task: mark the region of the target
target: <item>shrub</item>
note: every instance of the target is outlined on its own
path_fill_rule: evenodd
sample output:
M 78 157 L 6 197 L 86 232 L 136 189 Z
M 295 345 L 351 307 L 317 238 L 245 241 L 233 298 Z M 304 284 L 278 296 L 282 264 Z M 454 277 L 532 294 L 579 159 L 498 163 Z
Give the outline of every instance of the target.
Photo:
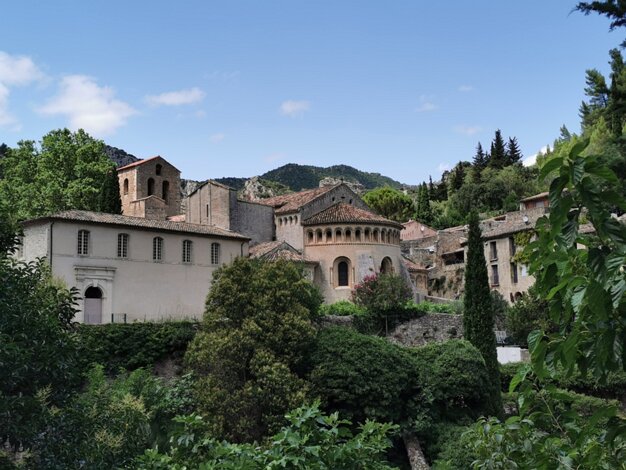
M 472 468 L 472 462 L 476 459 L 476 455 L 471 448 L 467 439 L 463 434 L 469 429 L 468 426 L 444 423 L 433 426 L 432 433 L 432 437 L 425 442 L 424 452 L 427 457 L 433 464 L 432 466 L 433 470 L 466 470 Z
M 366 309 L 371 313 L 378 314 L 383 314 L 392 312 L 401 308 L 412 296 L 412 292 L 404 279 L 398 275 L 392 274 L 379 274 L 365 277 L 363 281 L 355 286 L 352 295 L 354 303 Z
M 412 304 L 411 308 L 421 312 L 430 313 L 458 314 L 462 313 L 462 304 L 458 301 L 447 303 L 437 303 L 425 301 L 417 303 L 410 301 L 406 304 Z
M 554 333 L 556 326 L 549 318 L 548 311 L 548 302 L 539 298 L 533 286 L 529 291 L 522 294 L 521 298 L 516 301 L 508 310 L 506 318 L 506 331 L 512 339 L 514 343 L 526 348 L 528 347 L 527 339 L 530 332 L 534 330 L 541 330 Z
M 407 419 L 406 404 L 419 394 L 417 380 L 415 360 L 408 351 L 381 338 L 364 335 L 347 328 L 331 327 L 321 330 L 318 334 L 316 348 L 312 355 L 313 370 L 310 377 L 314 393 L 322 397 L 323 402 L 327 409 L 340 412 L 343 416 L 356 422 L 364 422 L 366 418 L 401 423 Z
M 142 367 L 151 367 L 159 360 L 165 357 L 182 357 L 188 345 L 194 337 L 198 328 L 197 322 L 191 321 L 165 321 L 157 323 L 148 322 L 144 323 L 89 325 L 78 325 L 78 336 L 81 361 L 85 369 L 94 363 L 102 364 L 109 373 L 121 369 L 132 370 Z
M 319 312 L 321 316 L 333 315 L 344 316 L 356 316 L 364 314 L 364 309 L 351 302 L 346 300 L 342 300 L 331 304 L 325 304 L 321 306 Z

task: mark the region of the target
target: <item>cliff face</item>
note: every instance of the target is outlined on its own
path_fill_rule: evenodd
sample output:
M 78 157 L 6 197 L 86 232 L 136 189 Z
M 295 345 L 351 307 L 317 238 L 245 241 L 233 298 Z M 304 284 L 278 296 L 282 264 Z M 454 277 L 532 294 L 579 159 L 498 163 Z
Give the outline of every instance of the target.
M 117 167 L 121 167 L 135 162 L 140 160 L 140 159 L 131 154 L 130 154 L 123 150 L 109 145 L 105 145 L 105 154 L 115 163 Z

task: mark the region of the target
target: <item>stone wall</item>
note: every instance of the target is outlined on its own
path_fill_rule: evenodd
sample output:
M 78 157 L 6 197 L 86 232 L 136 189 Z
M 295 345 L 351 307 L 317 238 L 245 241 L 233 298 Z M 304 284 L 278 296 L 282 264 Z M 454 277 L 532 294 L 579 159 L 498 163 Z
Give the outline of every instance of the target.
M 337 203 L 342 202 L 348 203 L 365 210 L 371 210 L 361 199 L 358 195 L 349 188 L 346 184 L 342 184 L 320 196 L 303 207 L 300 213 L 302 220 L 305 220 L 318 213 Z
M 421 346 L 431 342 L 444 341 L 451 339 L 459 339 L 463 338 L 463 319 L 462 315 L 443 314 L 427 314 L 419 318 L 409 321 L 398 326 L 388 334 L 388 339 L 392 342 L 408 347 Z
M 260 243 L 272 241 L 274 237 L 274 211 L 272 207 L 252 202 L 241 201 L 235 199 L 234 205 L 231 211 L 231 230 L 251 238 L 251 243 Z M 235 197 L 236 193 L 232 192 Z

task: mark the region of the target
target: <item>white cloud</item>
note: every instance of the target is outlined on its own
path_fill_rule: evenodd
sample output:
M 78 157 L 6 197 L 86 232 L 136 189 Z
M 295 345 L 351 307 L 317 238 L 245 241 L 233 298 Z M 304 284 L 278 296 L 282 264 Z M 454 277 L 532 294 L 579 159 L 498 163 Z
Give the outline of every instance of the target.
M 45 105 L 39 108 L 39 112 L 45 115 L 66 115 L 69 119 L 69 126 L 73 129 L 83 128 L 88 132 L 98 136 L 108 135 L 116 131 L 118 127 L 125 125 L 128 118 L 136 113 L 135 109 L 123 101 L 115 99 L 115 91 L 110 87 L 98 85 L 93 78 L 81 75 L 67 75 L 61 81 L 58 94 Z
M 442 162 L 438 165 L 438 169 L 440 172 L 449 171 L 451 168 L 450 164 Z
M 474 90 L 474 87 L 470 85 L 461 85 L 458 87 L 458 91 L 461 92 L 469 92 Z
M 417 112 L 429 112 L 438 109 L 438 106 L 433 103 L 433 96 L 421 95 L 419 99 L 420 101 L 420 106 L 419 106 L 414 110 Z
M 194 88 L 162 93 L 157 95 L 150 95 L 145 98 L 150 105 L 157 106 L 165 105 L 166 106 L 174 106 L 192 104 L 197 103 L 203 100 L 205 96 L 205 92 L 195 86 Z
M 298 101 L 292 100 L 288 100 L 281 103 L 280 110 L 281 114 L 291 117 L 296 117 L 302 114 L 310 109 L 310 102 L 303 100 Z
M 12 126 L 10 130 L 19 130 L 20 126 L 16 118 L 9 112 L 8 105 L 10 90 L 9 86 L 22 86 L 27 85 L 32 82 L 42 80 L 45 76 L 32 60 L 32 59 L 26 56 L 13 56 L 0 50 L 0 127 L 7 127 Z
M 455 131 L 462 134 L 469 136 L 472 136 L 482 131 L 482 128 L 479 126 L 460 125 L 455 127 Z
M 547 153 L 548 147 L 547 145 L 541 148 L 538 152 L 528 157 L 523 160 L 523 165 L 527 167 L 535 165 L 538 156 Z
M 214 143 L 218 143 L 225 139 L 225 134 L 221 133 L 218 133 L 211 135 L 209 138 L 210 141 Z
M 12 56 L 0 50 L 0 82 L 6 86 L 13 85 L 25 85 L 34 81 L 43 79 L 44 75 L 31 59 L 25 56 Z

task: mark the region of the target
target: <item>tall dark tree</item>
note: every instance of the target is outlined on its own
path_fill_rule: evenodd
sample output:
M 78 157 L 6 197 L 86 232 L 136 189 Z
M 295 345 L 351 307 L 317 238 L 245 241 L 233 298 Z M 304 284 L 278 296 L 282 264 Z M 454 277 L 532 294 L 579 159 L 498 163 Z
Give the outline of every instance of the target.
M 476 153 L 473 160 L 473 164 L 474 168 L 480 170 L 484 169 L 487 165 L 487 159 L 481 143 L 479 142 L 477 145 L 476 149 Z
M 608 118 L 606 120 L 615 136 L 617 137 L 621 136 L 623 126 L 626 121 L 626 68 L 622 54 L 618 49 L 612 49 L 609 53 L 611 57 L 610 65 L 611 67 L 611 83 L 609 91 L 609 99 L 607 109 Z
M 507 166 L 522 162 L 523 156 L 518 144 L 516 137 L 509 138 L 507 145 L 507 150 L 506 154 L 507 158 Z
M 500 392 L 500 375 L 496 349 L 496 342 L 494 328 L 494 313 L 484 252 L 478 213 L 472 210 L 469 217 L 468 251 L 465 274 L 464 307 L 463 325 L 464 329 L 464 338 L 474 345 L 481 353 L 485 361 L 490 378 L 491 386 L 491 412 L 498 416 L 502 414 L 502 404 Z
M 501 134 L 501 130 L 496 130 L 494 139 L 491 145 L 490 155 L 489 166 L 493 168 L 499 169 L 503 168 L 506 164 L 507 157 L 506 156 L 506 149 L 504 141 Z
M 6 144 L 2 143 L 1 145 L 0 143 L 0 178 L 1 180 L 3 176 L 2 165 L 2 161 L 6 154 L 7 155 L 10 150 L 10 149 Z
M 98 211 L 113 214 L 122 214 L 119 180 L 115 169 L 111 169 L 103 179 L 102 184 L 102 188 L 99 194 L 98 207 Z
M 417 220 L 425 224 L 429 224 L 432 223 L 433 217 L 432 208 L 431 210 L 429 192 L 426 183 L 424 183 L 419 187 L 417 206 L 416 216 L 416 220 Z

